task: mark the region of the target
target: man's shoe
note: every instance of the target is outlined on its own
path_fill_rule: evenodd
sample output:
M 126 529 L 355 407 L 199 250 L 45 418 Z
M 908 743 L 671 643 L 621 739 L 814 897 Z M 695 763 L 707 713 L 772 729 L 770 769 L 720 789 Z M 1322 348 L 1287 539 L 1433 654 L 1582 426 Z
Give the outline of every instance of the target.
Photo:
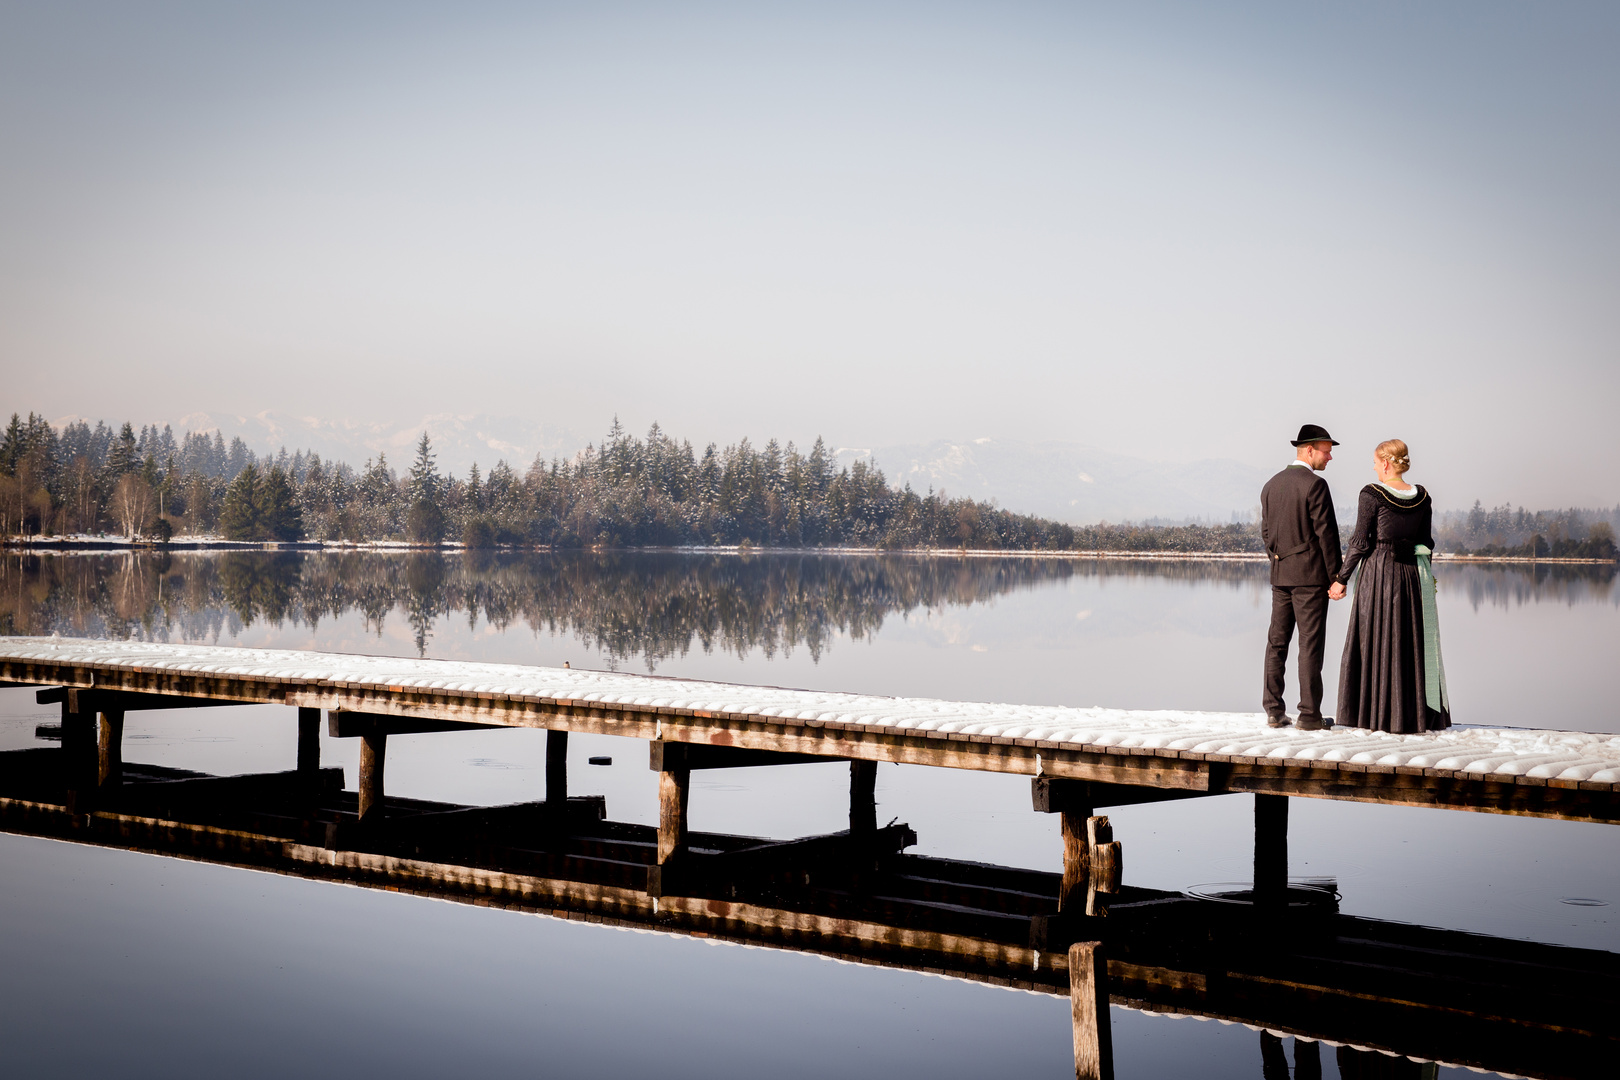
M 1287 715 L 1281 715 L 1279 716 L 1272 716 L 1267 718 L 1267 726 L 1270 728 L 1280 728 L 1289 726 L 1291 722 Z
M 1296 729 L 1304 731 L 1317 731 L 1322 730 L 1327 726 L 1323 718 L 1319 717 L 1309 718 L 1305 717 L 1301 717 L 1295 722 Z

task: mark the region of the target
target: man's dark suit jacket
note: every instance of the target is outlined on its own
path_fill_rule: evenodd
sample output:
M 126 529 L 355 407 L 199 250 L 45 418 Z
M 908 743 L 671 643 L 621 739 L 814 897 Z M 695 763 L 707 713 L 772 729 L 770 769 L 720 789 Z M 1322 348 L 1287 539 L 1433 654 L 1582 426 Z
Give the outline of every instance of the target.
M 1298 465 L 1287 467 L 1267 482 L 1261 493 L 1262 516 L 1261 525 L 1262 537 L 1271 562 L 1271 583 L 1275 586 L 1329 586 L 1341 568 L 1340 537 L 1328 484 L 1309 467 Z

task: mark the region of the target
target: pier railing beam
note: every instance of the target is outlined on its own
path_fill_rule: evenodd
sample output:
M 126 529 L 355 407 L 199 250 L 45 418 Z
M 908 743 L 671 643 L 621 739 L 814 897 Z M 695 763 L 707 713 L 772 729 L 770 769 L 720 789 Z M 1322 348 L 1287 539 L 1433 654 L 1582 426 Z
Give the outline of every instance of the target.
M 1113 1080 L 1113 1065 L 1107 965 L 1101 942 L 1074 942 L 1068 953 L 1071 998 L 1075 1073 L 1077 1080 Z
M 320 752 L 319 731 L 321 712 L 319 708 L 299 707 L 298 712 L 298 734 L 296 768 L 300 779 L 308 786 L 318 786 L 320 771 Z
M 98 786 L 102 788 L 118 787 L 122 779 L 122 766 L 121 747 L 125 717 L 123 709 L 109 709 L 99 712 L 97 748 L 97 774 Z
M 387 734 L 380 732 L 373 732 L 362 735 L 358 786 L 359 790 L 359 822 L 364 825 L 378 823 L 383 819 L 384 774 Z
M 872 837 L 877 828 L 875 794 L 875 786 L 877 775 L 877 761 L 851 760 L 850 765 L 850 832 L 852 837 Z
M 1286 903 L 1288 870 L 1288 796 L 1257 793 L 1255 797 L 1255 826 L 1253 899 L 1257 906 L 1278 906 Z

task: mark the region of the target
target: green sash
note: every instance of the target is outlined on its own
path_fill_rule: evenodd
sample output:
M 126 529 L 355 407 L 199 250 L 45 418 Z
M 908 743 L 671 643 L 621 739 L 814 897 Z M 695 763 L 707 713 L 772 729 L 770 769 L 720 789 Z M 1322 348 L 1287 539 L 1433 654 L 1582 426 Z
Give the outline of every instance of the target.
M 1431 565 L 1431 549 L 1425 545 L 1416 545 L 1415 550 L 1420 579 L 1421 590 L 1426 701 L 1430 710 L 1437 712 L 1450 712 L 1440 648 L 1436 600 L 1436 584 Z

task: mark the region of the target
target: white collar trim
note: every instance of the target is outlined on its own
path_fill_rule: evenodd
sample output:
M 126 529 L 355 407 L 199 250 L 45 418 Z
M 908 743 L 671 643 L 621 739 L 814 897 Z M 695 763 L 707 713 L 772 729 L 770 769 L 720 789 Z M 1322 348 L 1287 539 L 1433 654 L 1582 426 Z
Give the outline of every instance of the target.
M 1418 489 L 1416 485 L 1412 485 L 1408 490 L 1402 491 L 1394 488 L 1381 480 L 1376 481 L 1377 485 L 1387 491 L 1395 497 L 1405 500 L 1415 498 L 1418 493 Z

